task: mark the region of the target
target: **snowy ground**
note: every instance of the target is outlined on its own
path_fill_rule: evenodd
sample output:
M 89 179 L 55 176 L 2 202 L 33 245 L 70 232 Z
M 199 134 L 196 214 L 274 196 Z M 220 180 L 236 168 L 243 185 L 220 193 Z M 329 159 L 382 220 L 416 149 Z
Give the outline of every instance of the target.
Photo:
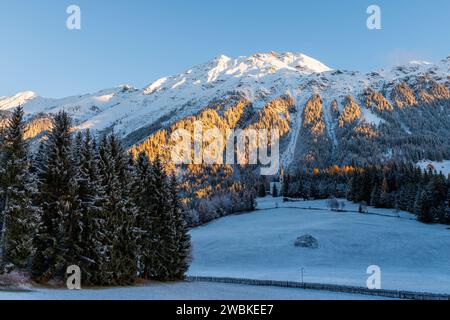
M 191 231 L 195 256 L 188 274 L 200 276 L 221 276 L 245 278 L 301 281 L 301 269 L 304 268 L 304 281 L 311 282 L 365 286 L 367 277 L 366 270 L 369 265 L 377 265 L 381 267 L 382 288 L 441 293 L 450 293 L 450 230 L 448 226 L 423 224 L 416 221 L 413 215 L 403 212 L 397 213 L 391 210 L 369 208 L 370 215 L 353 212 L 332 212 L 328 210 L 326 201 L 304 201 L 283 203 L 280 198 L 267 197 L 258 201 L 258 210 L 251 213 L 226 217 Z M 106 299 L 179 300 L 202 299 L 252 299 L 256 300 L 285 299 L 301 300 L 316 299 L 377 299 L 377 297 L 300 289 L 199 282 L 180 282 L 176 283 L 159 283 L 130 287 L 75 291 L 39 288 L 34 288 L 29 292 L 12 292 L 0 291 L 0 300 L 9 299 L 53 299 Z M 319 240 L 319 250 L 299 248 L 293 245 L 296 237 L 309 233 Z M 345 209 L 357 211 L 358 205 L 346 202 Z
M 82 290 L 78 291 L 47 289 L 34 289 L 30 292 L 8 292 L 0 291 L 0 300 L 76 300 L 80 299 L 97 300 L 212 300 L 346 300 L 350 299 L 355 300 L 367 300 L 382 299 L 378 297 L 337 293 L 322 291 L 316 291 L 288 288 L 267 287 L 240 285 L 214 283 L 190 282 L 182 282 L 178 283 L 166 283 L 168 284 L 157 283 L 144 286 L 91 290 Z
M 353 212 L 332 212 L 326 209 L 326 201 L 308 201 L 282 203 L 280 199 L 267 198 L 259 201 L 260 210 L 247 214 L 226 217 L 191 231 L 194 249 L 194 259 L 188 274 L 200 276 L 221 276 L 246 278 L 301 281 L 301 268 L 304 268 L 304 281 L 311 282 L 366 286 L 367 275 L 366 271 L 368 266 L 377 265 L 381 267 L 382 288 L 443 293 L 450 293 L 450 231 L 446 225 L 428 225 L 417 222 L 411 214 L 402 212 L 398 214 L 390 210 L 368 208 L 373 214 L 361 214 Z M 296 238 L 305 234 L 311 234 L 319 240 L 319 250 L 296 248 L 293 244 Z M 346 202 L 346 209 L 357 210 L 357 205 Z M 294 206 L 312 209 L 298 209 Z M 313 210 L 320 207 L 326 210 Z
M 427 170 L 430 164 L 436 171 L 437 173 L 442 172 L 444 176 L 446 176 L 447 177 L 450 173 L 450 160 L 446 160 L 441 162 L 425 160 L 424 160 L 417 163 L 417 166 L 423 169 L 423 170 Z

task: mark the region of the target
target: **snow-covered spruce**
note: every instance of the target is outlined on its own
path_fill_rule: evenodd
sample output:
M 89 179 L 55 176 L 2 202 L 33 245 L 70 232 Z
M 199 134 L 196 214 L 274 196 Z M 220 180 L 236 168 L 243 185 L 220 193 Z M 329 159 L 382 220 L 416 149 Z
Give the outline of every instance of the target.
M 16 268 L 26 271 L 31 264 L 31 276 L 37 281 L 42 282 L 63 280 L 68 265 L 77 265 L 81 268 L 83 284 L 93 285 L 121 285 L 133 283 L 138 276 L 148 279 L 169 280 L 182 279 L 188 267 L 190 251 L 190 240 L 182 215 L 176 180 L 168 178 L 161 163 L 157 161 L 150 163 L 144 154 L 136 161 L 123 148 L 115 135 L 104 136 L 98 147 L 90 132 L 78 133 L 73 140 L 72 121 L 66 112 L 60 112 L 54 118 L 51 132 L 39 148 L 30 166 L 28 152 L 23 136 L 22 108 L 18 108 L 2 133 L 1 156 L 3 167 L 1 174 L 3 208 L 2 212 L 1 253 L 2 270 L 9 272 Z M 151 272 L 146 272 L 145 264 L 148 256 L 153 257 L 151 261 Z M 35 184 L 38 188 L 32 189 Z
M 32 196 L 36 192 L 34 176 L 30 171 L 30 164 L 27 146 L 23 136 L 24 129 L 23 110 L 20 106 L 13 113 L 2 133 L 0 148 L 0 177 L 2 206 L 0 229 L 0 274 L 5 271 L 10 272 L 15 268 L 24 268 L 28 266 L 30 258 L 33 253 L 33 240 L 34 234 L 38 221 L 38 215 L 39 209 L 34 206 Z

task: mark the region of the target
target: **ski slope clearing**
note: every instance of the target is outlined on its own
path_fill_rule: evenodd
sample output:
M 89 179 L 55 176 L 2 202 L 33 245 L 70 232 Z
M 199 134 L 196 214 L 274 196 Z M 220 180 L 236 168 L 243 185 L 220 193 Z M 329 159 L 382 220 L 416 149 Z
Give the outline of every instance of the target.
M 34 289 L 29 292 L 12 292 L 0 291 L 0 300 L 77 300 L 81 299 L 96 300 L 250 300 L 350 300 L 368 300 L 385 299 L 380 297 L 321 291 L 317 291 L 288 288 L 266 287 L 229 284 L 194 282 L 181 282 L 177 283 L 158 283 L 142 286 L 118 288 L 102 289 L 95 290 L 91 289 L 82 290 L 44 289 Z
M 442 162 L 434 161 L 424 160 L 417 163 L 418 167 L 424 170 L 428 170 L 430 168 L 438 173 L 442 172 L 443 175 L 447 177 L 450 173 L 450 160 L 440 161 Z
M 369 265 L 378 265 L 381 269 L 381 288 L 386 289 L 405 290 L 438 293 L 450 293 L 450 231 L 447 226 L 423 224 L 415 220 L 413 215 L 403 212 L 396 213 L 388 209 L 369 209 L 373 214 L 360 214 L 356 212 L 334 212 L 326 209 L 326 201 L 306 201 L 282 203 L 280 199 L 273 199 L 269 197 L 258 202 L 260 210 L 247 214 L 229 216 L 192 230 L 193 250 L 194 257 L 189 275 L 301 281 L 301 270 L 304 269 L 304 281 L 309 282 L 366 286 L 367 277 L 366 270 Z M 296 238 L 307 233 L 319 241 L 319 249 L 300 248 L 293 245 Z M 357 205 L 346 202 L 346 209 L 357 211 Z

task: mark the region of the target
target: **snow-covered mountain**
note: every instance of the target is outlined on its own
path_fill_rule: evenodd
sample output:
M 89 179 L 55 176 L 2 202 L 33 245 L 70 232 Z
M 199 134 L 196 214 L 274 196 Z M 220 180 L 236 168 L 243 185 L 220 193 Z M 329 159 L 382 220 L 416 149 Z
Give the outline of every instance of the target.
M 180 74 L 162 78 L 141 89 L 123 85 L 94 93 L 58 99 L 44 98 L 33 92 L 23 92 L 11 97 L 0 97 L 0 110 L 8 111 L 21 104 L 30 119 L 35 119 L 64 109 L 72 115 L 78 128 L 104 132 L 112 130 L 126 140 L 129 145 L 140 144 L 159 129 L 169 126 L 186 117 L 198 114 L 218 101 L 248 100 L 255 116 L 246 121 L 256 121 L 256 115 L 273 101 L 282 97 L 289 97 L 293 106 L 289 110 L 289 131 L 284 138 L 282 159 L 286 166 L 296 159 L 306 157 L 312 147 L 299 140 L 312 139 L 318 143 L 317 137 L 322 135 L 329 145 L 329 152 L 333 161 L 341 163 L 350 162 L 354 157 L 371 158 L 365 153 L 378 153 L 373 155 L 377 160 L 399 156 L 412 156 L 418 160 L 423 157 L 439 160 L 450 156 L 449 140 L 450 134 L 450 57 L 434 64 L 421 61 L 414 61 L 392 69 L 366 73 L 334 69 L 303 54 L 269 52 L 257 54 L 247 57 L 230 58 L 222 55 L 204 64 L 196 66 Z M 343 156 L 338 153 L 347 150 L 352 139 L 368 141 L 378 147 L 369 152 L 366 145 L 359 151 L 352 150 L 354 156 Z M 444 138 L 444 144 L 432 152 L 433 145 L 419 141 L 421 137 L 427 142 L 433 141 L 438 145 Z M 319 95 L 317 110 L 312 105 L 311 98 Z M 410 146 L 417 144 L 422 151 L 420 155 L 418 149 Z M 316 155 L 312 162 L 320 162 Z M 423 150 L 423 145 L 429 145 L 429 149 Z M 396 141 L 387 141 L 395 137 Z M 305 117 L 310 120 L 306 124 Z
M 211 100 L 219 98 L 232 91 L 239 91 L 252 100 L 257 100 L 271 92 L 273 96 L 285 92 L 276 83 L 282 80 L 293 81 L 292 86 L 302 78 L 312 74 L 330 71 L 331 69 L 319 62 L 302 54 L 296 55 L 290 53 L 282 54 L 270 53 L 268 54 L 257 54 L 249 58 L 241 57 L 234 59 L 222 55 L 205 64 L 197 66 L 179 75 L 162 78 L 139 90 L 127 85 L 124 85 L 90 94 L 57 99 L 44 98 L 33 92 L 22 92 L 12 97 L 6 97 L 0 98 L 0 110 L 9 110 L 19 105 L 24 106 L 26 114 L 35 114 L 41 112 L 53 113 L 63 109 L 67 110 L 76 120 L 81 128 L 90 128 L 94 130 L 101 130 L 114 125 L 116 134 L 125 135 L 172 111 L 183 107 L 190 106 L 182 116 L 196 112 L 207 105 Z

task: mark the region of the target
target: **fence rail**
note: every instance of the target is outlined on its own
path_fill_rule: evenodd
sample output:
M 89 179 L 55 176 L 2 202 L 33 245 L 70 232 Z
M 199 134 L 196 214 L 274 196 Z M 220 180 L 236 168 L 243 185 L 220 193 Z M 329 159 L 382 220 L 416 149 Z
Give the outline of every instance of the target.
M 375 296 L 398 299 L 421 300 L 450 300 L 450 294 L 439 294 L 422 292 L 376 289 L 370 289 L 362 287 L 331 284 L 326 284 L 286 281 L 250 279 L 241 278 L 219 277 L 195 276 L 187 276 L 186 281 L 210 282 L 259 286 L 268 286 L 290 288 L 294 288 L 324 291 L 346 293 L 366 295 Z

